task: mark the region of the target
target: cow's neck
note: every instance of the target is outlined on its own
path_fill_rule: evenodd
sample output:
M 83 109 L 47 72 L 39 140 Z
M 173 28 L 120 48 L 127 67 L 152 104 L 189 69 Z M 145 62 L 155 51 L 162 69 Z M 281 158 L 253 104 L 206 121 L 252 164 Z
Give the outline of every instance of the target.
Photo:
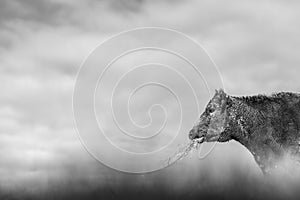
M 227 109 L 228 117 L 226 130 L 226 134 L 230 136 L 232 140 L 233 139 L 245 146 L 253 155 L 257 163 L 264 173 L 268 173 L 269 169 L 273 166 L 275 160 L 279 158 L 283 155 L 283 150 L 281 146 L 275 142 L 272 138 L 272 129 L 266 125 L 268 120 L 265 116 L 266 114 L 259 110 L 255 108 L 250 104 L 245 99 L 236 97 L 230 97 L 230 103 Z M 273 152 L 274 156 L 270 157 L 269 152 Z
M 252 128 L 255 127 L 259 126 L 261 122 L 261 118 L 260 114 L 257 110 L 252 107 L 248 105 L 241 99 L 235 97 L 231 97 L 231 104 L 229 108 L 228 117 L 229 118 L 228 123 L 229 130 L 231 134 L 231 138 L 237 141 L 242 144 L 250 150 L 252 150 L 251 145 L 253 137 L 255 137 L 251 131 Z

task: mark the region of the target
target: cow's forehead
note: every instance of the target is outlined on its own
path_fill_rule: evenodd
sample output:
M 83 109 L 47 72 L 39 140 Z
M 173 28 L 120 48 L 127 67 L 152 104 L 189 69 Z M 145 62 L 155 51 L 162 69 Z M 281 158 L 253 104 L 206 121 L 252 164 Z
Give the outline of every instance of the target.
M 211 99 L 206 106 L 206 108 L 209 108 L 213 106 L 213 103 Z
M 213 98 L 213 99 L 210 100 L 207 106 L 210 107 L 214 107 L 219 105 L 219 101 L 218 100 Z

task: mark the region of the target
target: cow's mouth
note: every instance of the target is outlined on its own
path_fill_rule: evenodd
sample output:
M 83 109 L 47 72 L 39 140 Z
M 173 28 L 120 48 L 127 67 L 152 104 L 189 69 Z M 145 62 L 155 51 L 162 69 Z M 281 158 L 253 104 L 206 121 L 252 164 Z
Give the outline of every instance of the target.
M 205 137 L 203 136 L 204 137 L 200 137 L 193 139 L 193 141 L 199 144 L 203 143 L 205 141 Z
M 213 131 L 209 131 L 207 132 L 201 132 L 197 134 L 192 137 L 190 137 L 191 140 L 196 142 L 198 143 L 209 142 L 213 142 L 218 141 L 219 137 L 220 136 Z
M 192 140 L 194 142 L 199 144 L 204 142 L 205 140 L 206 132 L 202 131 L 196 132 L 192 130 L 192 132 L 191 130 L 189 136 L 190 140 Z

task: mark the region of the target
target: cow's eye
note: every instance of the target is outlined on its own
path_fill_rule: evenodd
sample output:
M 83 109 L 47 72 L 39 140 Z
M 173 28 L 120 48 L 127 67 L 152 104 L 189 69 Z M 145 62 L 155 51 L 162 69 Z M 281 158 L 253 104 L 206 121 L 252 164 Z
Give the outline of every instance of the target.
M 215 110 L 211 107 L 209 107 L 207 111 L 209 113 L 213 113 L 214 111 Z

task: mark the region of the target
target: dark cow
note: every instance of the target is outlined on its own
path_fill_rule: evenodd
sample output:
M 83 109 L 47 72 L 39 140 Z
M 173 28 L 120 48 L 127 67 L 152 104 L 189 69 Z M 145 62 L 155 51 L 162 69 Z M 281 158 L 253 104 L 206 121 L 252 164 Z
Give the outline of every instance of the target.
M 189 133 L 189 138 L 192 140 L 198 139 L 202 142 L 211 142 L 215 141 L 222 142 L 226 142 L 232 139 L 237 141 L 246 147 L 253 155 L 256 161 L 264 173 L 268 173 L 275 166 L 278 161 L 288 154 L 296 159 L 300 158 L 299 144 L 300 140 L 300 94 L 285 92 L 277 93 L 270 96 L 260 95 L 241 97 L 237 97 L 228 95 L 220 88 L 215 94 L 206 107 L 198 122 Z

